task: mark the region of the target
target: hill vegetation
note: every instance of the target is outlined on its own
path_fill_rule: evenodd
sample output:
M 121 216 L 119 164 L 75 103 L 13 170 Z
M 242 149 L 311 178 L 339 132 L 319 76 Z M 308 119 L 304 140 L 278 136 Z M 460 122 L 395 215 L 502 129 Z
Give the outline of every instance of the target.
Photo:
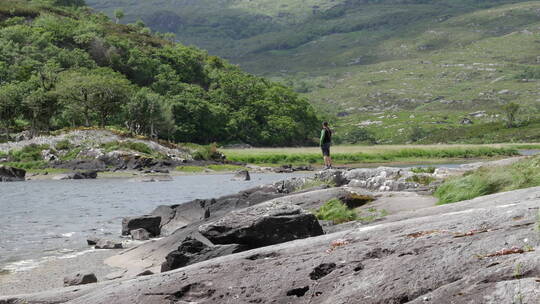
M 540 6 L 539 2 L 512 0 L 483 1 L 465 0 L 441 0 L 437 1 L 415 0 L 402 1 L 396 0 L 359 1 L 341 0 L 303 0 L 271 1 L 267 0 L 185 1 L 88 0 L 89 5 L 110 14 L 119 7 L 125 11 L 124 23 L 141 19 L 156 30 L 175 33 L 178 40 L 208 49 L 210 53 L 224 56 L 248 71 L 272 77 L 294 87 L 296 91 L 308 97 L 319 113 L 336 125 L 336 140 L 348 143 L 488 143 L 508 141 L 540 141 L 539 77 L 538 38 L 540 23 Z M 512 102 L 519 106 L 514 121 L 509 123 L 505 111 Z
M 96 14 L 86 7 L 82 0 L 10 0 L 0 2 L 0 126 L 6 139 L 11 132 L 29 129 L 32 134 L 61 128 L 94 125 L 127 128 L 130 132 L 182 142 L 208 143 L 213 142 L 244 142 L 256 145 L 285 145 L 310 143 L 316 132 L 317 118 L 307 101 L 285 86 L 242 72 L 238 67 L 198 49 L 171 42 L 169 35 L 155 34 L 141 22 L 126 25 L 113 23 L 103 14 Z

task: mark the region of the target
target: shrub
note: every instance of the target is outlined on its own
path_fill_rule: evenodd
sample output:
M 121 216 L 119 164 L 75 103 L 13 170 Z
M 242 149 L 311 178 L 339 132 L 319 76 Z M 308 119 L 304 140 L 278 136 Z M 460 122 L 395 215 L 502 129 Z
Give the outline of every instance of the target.
M 43 145 L 31 144 L 26 146 L 19 150 L 13 150 L 9 152 L 9 156 L 11 160 L 18 162 L 23 162 L 38 161 L 42 160 L 41 150 L 45 150 L 50 148 L 50 146 L 45 144 Z
M 421 167 L 411 168 L 411 171 L 414 173 L 429 173 L 431 174 L 435 172 L 436 168 L 437 167 L 430 166 L 428 167 Z
M 349 209 L 343 202 L 338 199 L 332 199 L 319 208 L 316 212 L 316 217 L 320 220 L 331 220 L 334 224 L 338 224 L 356 220 L 358 217 L 357 213 L 353 210 Z
M 69 150 L 73 148 L 73 146 L 68 139 L 65 139 L 60 141 L 55 144 L 55 149 L 58 150 Z

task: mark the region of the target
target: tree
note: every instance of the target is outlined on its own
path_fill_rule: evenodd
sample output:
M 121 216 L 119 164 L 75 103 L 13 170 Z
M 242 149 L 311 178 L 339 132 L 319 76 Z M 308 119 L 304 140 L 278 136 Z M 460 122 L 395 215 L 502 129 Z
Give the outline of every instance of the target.
M 84 69 L 62 73 L 60 82 L 56 92 L 60 97 L 70 112 L 73 113 L 79 112 L 83 117 L 85 126 L 90 126 L 95 120 L 102 127 L 108 123 L 111 116 L 119 116 L 122 104 L 127 101 L 131 92 L 131 86 L 128 80 L 121 75 L 107 68 L 99 68 L 101 69 L 91 70 Z
M 24 90 L 18 82 L 14 82 L 0 87 L 0 127 L 4 130 L 4 134 L 7 140 L 9 137 L 10 130 L 15 124 L 15 119 L 20 115 L 21 107 L 21 101 L 24 94 Z
M 121 9 L 118 9 L 114 10 L 115 21 L 117 25 L 120 21 L 120 20 L 124 18 L 125 16 L 124 11 Z
M 520 108 L 520 105 L 514 102 L 511 102 L 504 105 L 503 105 L 502 109 L 504 114 L 506 118 L 506 124 L 507 128 L 512 128 L 516 126 L 516 117 L 518 112 Z
M 57 101 L 57 95 L 40 87 L 32 92 L 23 99 L 23 117 L 30 122 L 30 132 L 31 136 L 37 135 L 40 131 L 50 129 L 50 120 L 58 110 Z
M 173 124 L 169 109 L 164 101 L 166 101 L 164 97 L 151 91 L 149 88 L 142 88 L 134 95 L 126 106 L 125 112 L 126 116 L 126 124 L 129 130 L 137 134 L 144 134 L 154 138 L 161 134 L 164 135 L 173 128 Z

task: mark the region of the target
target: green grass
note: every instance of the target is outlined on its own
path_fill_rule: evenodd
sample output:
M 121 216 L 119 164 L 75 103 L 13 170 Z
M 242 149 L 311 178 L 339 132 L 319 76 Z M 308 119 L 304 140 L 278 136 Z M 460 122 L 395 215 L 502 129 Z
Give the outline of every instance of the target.
M 19 150 L 13 150 L 9 151 L 8 156 L 11 161 L 20 162 L 34 162 L 42 160 L 41 150 L 45 150 L 51 147 L 48 145 L 44 145 L 30 144 Z
M 430 176 L 420 175 L 413 175 L 413 176 L 406 179 L 407 182 L 412 182 L 417 183 L 423 185 L 429 185 L 436 180 L 436 179 Z
M 324 220 L 331 221 L 335 224 L 339 224 L 351 221 L 358 219 L 358 215 L 355 211 L 350 209 L 342 202 L 338 199 L 332 199 L 319 208 L 315 213 L 316 217 L 320 220 Z
M 6 162 L 1 164 L 4 165 L 18 168 L 28 170 L 26 171 L 35 170 L 41 170 L 46 168 L 47 166 L 47 162 L 42 160 L 40 161 L 34 161 L 14 162 Z
M 430 166 L 428 167 L 421 167 L 411 168 L 411 171 L 414 173 L 429 173 L 431 174 L 435 172 L 436 168 L 437 167 Z
M 474 147 L 437 147 L 431 146 L 423 148 L 419 146 L 409 148 L 403 147 L 383 147 L 366 148 L 359 145 L 355 150 L 353 146 L 347 146 L 343 149 L 344 153 L 337 152 L 332 154 L 333 161 L 337 163 L 380 163 L 400 161 L 412 161 L 442 159 L 465 159 L 504 156 L 512 156 L 518 154 L 517 150 L 510 147 L 490 147 L 486 146 Z M 274 164 L 321 163 L 322 159 L 321 155 L 317 148 L 299 148 L 283 149 L 278 148 L 274 149 L 222 150 L 230 161 L 260 164 L 264 164 L 269 163 Z M 334 150 L 340 151 L 340 147 Z M 357 152 L 362 149 L 364 152 Z
M 540 157 L 533 157 L 508 166 L 487 168 L 481 168 L 462 177 L 451 178 L 438 187 L 434 195 L 439 199 L 439 204 L 444 204 L 457 202 L 495 193 L 537 186 L 540 186 Z
M 116 150 L 123 150 L 125 149 L 142 153 L 149 155 L 152 155 L 154 152 L 149 146 L 145 144 L 140 142 L 124 141 L 111 141 L 113 142 L 108 142 L 101 145 L 102 148 L 104 148 L 105 152 L 110 152 Z
M 294 190 L 296 191 L 293 192 L 298 192 L 314 188 L 324 186 L 334 187 L 337 186 L 333 183 L 328 181 L 317 180 L 313 179 L 315 180 L 309 180 L 306 182 L 300 187 Z

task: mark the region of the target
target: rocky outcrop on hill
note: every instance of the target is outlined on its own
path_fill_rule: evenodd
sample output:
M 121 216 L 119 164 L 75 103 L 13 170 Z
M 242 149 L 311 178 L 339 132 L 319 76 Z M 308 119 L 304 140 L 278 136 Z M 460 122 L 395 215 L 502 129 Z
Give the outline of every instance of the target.
M 24 181 L 25 180 L 26 172 L 24 169 L 21 169 L 13 167 L 0 165 L 0 182 L 20 181 Z
M 538 263 L 540 256 L 540 236 L 536 229 L 540 204 L 540 188 L 532 188 L 478 198 L 468 201 L 391 215 L 380 221 L 369 225 L 355 225 L 335 233 L 288 242 L 215 258 L 163 273 L 126 280 L 119 280 L 50 291 L 38 294 L 7 297 L 0 297 L 0 303 L 93 303 L 97 304 L 106 303 L 223 303 L 231 300 L 237 303 L 328 303 L 346 304 L 359 302 L 368 304 L 399 303 L 516 303 L 536 303 L 540 301 L 540 269 Z

